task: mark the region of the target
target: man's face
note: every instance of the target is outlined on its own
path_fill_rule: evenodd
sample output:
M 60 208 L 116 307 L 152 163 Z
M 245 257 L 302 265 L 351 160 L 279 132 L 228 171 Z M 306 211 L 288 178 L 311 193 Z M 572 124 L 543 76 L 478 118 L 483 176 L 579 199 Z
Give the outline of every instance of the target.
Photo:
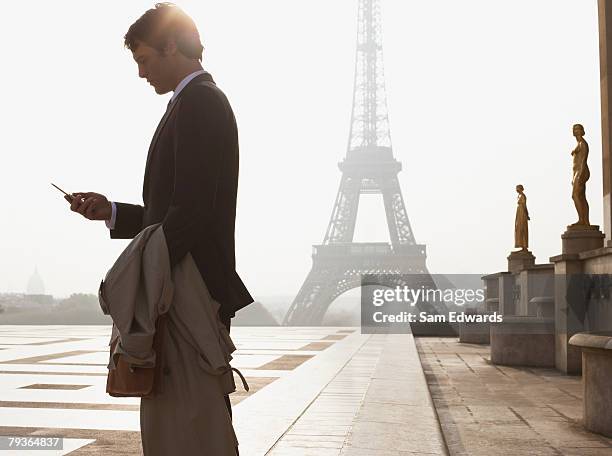
M 157 94 L 164 94 L 174 90 L 174 78 L 172 72 L 173 65 L 171 61 L 173 56 L 164 54 L 142 42 L 138 42 L 138 45 L 132 53 L 134 59 L 138 65 L 139 77 L 144 78 L 153 86 Z

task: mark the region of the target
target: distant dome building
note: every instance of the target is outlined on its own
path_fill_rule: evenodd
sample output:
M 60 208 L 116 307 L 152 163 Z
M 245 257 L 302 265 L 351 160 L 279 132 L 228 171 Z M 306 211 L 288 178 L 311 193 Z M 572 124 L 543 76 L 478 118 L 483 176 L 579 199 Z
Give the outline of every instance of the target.
M 27 294 L 41 295 L 45 294 L 45 290 L 44 283 L 36 267 L 35 270 L 31 276 L 28 281 L 26 291 L 27 289 Z

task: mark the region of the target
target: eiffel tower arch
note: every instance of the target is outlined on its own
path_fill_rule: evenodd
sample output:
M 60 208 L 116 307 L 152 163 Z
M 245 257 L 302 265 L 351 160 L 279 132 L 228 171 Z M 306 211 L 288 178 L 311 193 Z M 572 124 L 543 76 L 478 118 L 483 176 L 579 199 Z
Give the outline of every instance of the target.
M 378 0 L 359 0 L 358 13 L 358 26 L 353 100 L 349 139 L 346 156 L 338 165 L 342 175 L 330 220 L 322 244 L 313 246 L 312 257 L 313 263 L 312 268 L 286 314 L 283 325 L 316 325 L 321 323 L 330 304 L 343 293 L 361 285 L 361 276 L 365 274 L 417 274 L 429 276 L 426 266 L 426 247 L 422 244 L 417 244 L 409 221 L 398 178 L 402 165 L 393 155 L 388 116 L 383 66 L 380 5 Z M 383 201 L 389 233 L 390 243 L 355 243 L 353 239 L 359 202 L 361 194 L 381 194 Z

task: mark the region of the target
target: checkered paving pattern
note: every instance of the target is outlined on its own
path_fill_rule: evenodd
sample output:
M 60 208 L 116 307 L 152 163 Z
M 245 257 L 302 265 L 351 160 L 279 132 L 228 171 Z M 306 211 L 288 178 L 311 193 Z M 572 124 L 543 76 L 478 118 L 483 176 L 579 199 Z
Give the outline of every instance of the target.
M 40 456 L 44 454 L 98 455 L 102 454 L 141 455 L 139 428 L 139 398 L 112 398 L 105 393 L 110 326 L 0 326 L 0 436 L 49 436 L 64 437 L 64 450 L 55 452 L 35 451 Z M 240 441 L 241 455 L 263 455 L 355 353 L 367 338 L 354 328 L 327 327 L 323 328 L 233 327 L 231 333 L 237 348 L 232 365 L 241 370 L 251 388 L 249 392 L 242 390 L 240 379 L 236 378 L 238 390 L 230 396 L 233 406 L 235 428 Z M 24 450 L 14 454 L 25 455 Z

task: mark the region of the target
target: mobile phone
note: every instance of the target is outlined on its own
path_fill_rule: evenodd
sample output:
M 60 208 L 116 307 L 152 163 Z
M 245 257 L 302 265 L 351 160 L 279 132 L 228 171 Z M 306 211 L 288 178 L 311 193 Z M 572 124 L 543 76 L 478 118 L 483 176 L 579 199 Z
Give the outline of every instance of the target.
M 71 203 L 74 197 L 71 195 L 67 193 L 56 185 L 52 183 L 50 184 L 57 189 L 65 195 L 64 199 L 65 198 L 66 199 Z

